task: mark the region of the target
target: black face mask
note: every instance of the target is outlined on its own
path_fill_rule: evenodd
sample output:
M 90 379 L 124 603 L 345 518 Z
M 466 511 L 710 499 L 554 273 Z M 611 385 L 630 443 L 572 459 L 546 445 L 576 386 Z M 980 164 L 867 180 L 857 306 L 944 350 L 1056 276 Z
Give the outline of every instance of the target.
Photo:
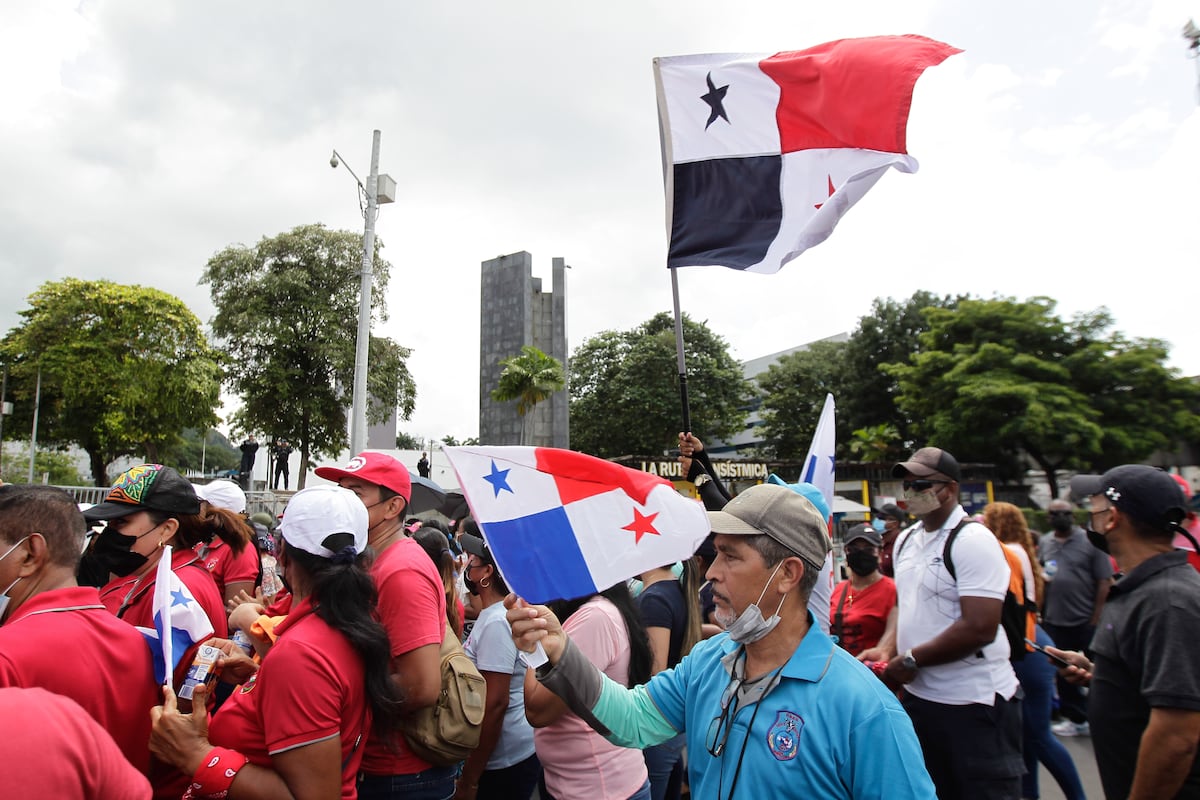
M 875 572 L 879 566 L 879 559 L 877 555 L 868 551 L 853 551 L 846 554 L 847 566 L 857 575 L 861 577 L 867 576 Z
M 1051 525 L 1056 531 L 1065 532 L 1072 530 L 1074 522 L 1073 516 L 1070 513 L 1060 514 L 1051 513 L 1050 518 Z
M 1106 537 L 1102 534 L 1089 528 L 1086 532 L 1089 542 L 1096 548 L 1105 554 L 1109 554 L 1109 546 Z
M 94 559 L 98 566 L 110 573 L 123 577 L 133 574 L 147 563 L 148 557 L 130 550 L 137 541 L 137 537 L 125 535 L 112 528 L 107 528 L 98 535 L 89 557 Z
M 470 594 L 478 596 L 479 592 L 479 587 L 477 583 L 468 577 L 464 576 L 464 584 Z

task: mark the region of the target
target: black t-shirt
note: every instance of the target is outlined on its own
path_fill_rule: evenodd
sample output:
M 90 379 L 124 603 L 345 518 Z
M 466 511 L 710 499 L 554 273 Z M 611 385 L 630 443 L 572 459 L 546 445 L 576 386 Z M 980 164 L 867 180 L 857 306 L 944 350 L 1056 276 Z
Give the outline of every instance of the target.
M 1132 784 L 1141 738 L 1153 707 L 1200 711 L 1200 662 L 1195 655 L 1195 643 L 1200 640 L 1200 575 L 1187 563 L 1186 553 L 1177 551 L 1156 556 L 1138 565 L 1112 587 L 1092 643 L 1094 670 L 1089 693 L 1089 719 L 1098 770 L 1107 797 L 1127 797 Z M 1200 757 L 1198 753 L 1186 782 L 1176 798 L 1200 798 Z
M 667 662 L 667 668 L 675 666 L 680 660 L 680 654 L 687 621 L 687 610 L 682 585 L 678 580 L 663 580 L 646 587 L 638 598 L 640 612 L 646 627 L 656 627 L 665 628 L 670 631 L 670 639 Z

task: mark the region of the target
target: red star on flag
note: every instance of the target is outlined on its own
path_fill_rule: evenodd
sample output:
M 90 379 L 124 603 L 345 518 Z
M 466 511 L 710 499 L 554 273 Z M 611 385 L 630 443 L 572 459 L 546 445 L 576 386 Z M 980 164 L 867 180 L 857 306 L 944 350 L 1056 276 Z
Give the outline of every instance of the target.
M 835 192 L 835 187 L 832 181 L 832 177 L 827 175 L 828 183 L 828 196 L 832 197 Z M 814 205 L 814 208 L 819 210 L 824 204 L 823 202 Z
M 639 510 L 635 508 L 633 521 L 622 529 L 635 532 L 635 544 L 638 544 L 643 536 L 648 534 L 661 535 L 653 526 L 653 522 L 658 513 L 651 514 L 647 516 L 642 514 Z

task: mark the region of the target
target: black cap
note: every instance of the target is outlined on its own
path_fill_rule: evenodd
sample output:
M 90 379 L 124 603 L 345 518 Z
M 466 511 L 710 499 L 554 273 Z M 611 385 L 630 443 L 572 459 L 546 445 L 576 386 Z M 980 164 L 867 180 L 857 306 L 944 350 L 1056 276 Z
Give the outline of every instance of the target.
M 882 535 L 870 525 L 866 523 L 860 523 L 847 530 L 843 538 L 843 544 L 847 545 L 856 540 L 862 539 L 877 547 L 882 545 Z
M 887 503 L 874 512 L 875 516 L 882 518 L 892 518 L 902 522 L 907 516 L 903 510 L 897 505 L 893 503 Z
M 895 464 L 892 470 L 892 477 L 897 478 L 904 478 L 908 473 L 919 478 L 940 478 L 958 482 L 961 477 L 961 469 L 955 457 L 947 451 L 934 447 L 925 447 L 918 450 L 906 461 Z
M 468 553 L 482 559 L 487 564 L 495 566 L 495 562 L 490 549 L 484 539 L 480 537 L 465 533 L 460 535 L 460 540 L 464 550 Z
M 1124 465 L 1113 468 L 1102 475 L 1078 475 L 1070 480 L 1071 493 L 1080 499 L 1093 495 L 1102 495 L 1125 514 L 1165 533 L 1175 532 L 1187 514 L 1187 501 L 1179 485 L 1170 474 L 1157 468 L 1144 465 Z
M 152 510 L 181 515 L 194 515 L 200 513 L 200 501 L 192 485 L 172 468 L 157 464 L 142 464 L 129 469 L 118 478 L 103 502 L 89 508 L 84 514 L 88 521 L 117 519 L 144 510 Z

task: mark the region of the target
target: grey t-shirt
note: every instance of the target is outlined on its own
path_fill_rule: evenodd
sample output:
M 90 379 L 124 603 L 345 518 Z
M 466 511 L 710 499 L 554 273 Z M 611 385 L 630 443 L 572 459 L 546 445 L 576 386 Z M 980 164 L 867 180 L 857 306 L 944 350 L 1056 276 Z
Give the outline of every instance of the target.
M 1112 578 L 1113 570 L 1109 557 L 1090 543 L 1084 530 L 1076 526 L 1067 539 L 1060 539 L 1052 532 L 1042 535 L 1039 545 L 1039 558 L 1046 580 L 1042 611 L 1043 621 L 1061 627 L 1071 627 L 1089 624 L 1094 610 L 1097 582 Z

